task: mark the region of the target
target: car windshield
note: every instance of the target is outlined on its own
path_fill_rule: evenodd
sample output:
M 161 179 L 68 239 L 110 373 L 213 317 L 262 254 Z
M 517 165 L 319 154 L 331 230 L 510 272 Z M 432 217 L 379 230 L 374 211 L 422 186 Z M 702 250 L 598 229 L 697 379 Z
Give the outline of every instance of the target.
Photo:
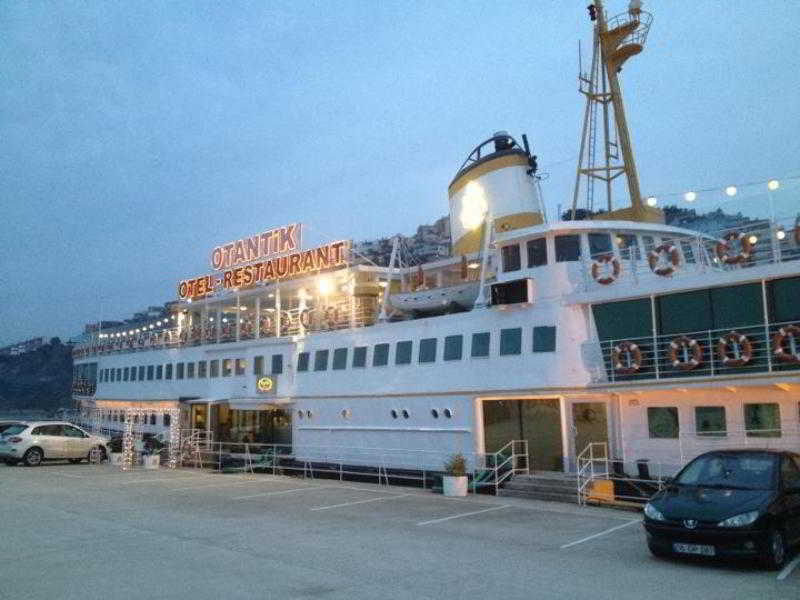
M 752 453 L 753 454 L 713 454 L 699 457 L 689 464 L 675 479 L 675 483 L 685 485 L 709 487 L 748 489 L 774 489 L 774 480 L 775 459 L 772 455 Z
M 5 436 L 17 434 L 22 432 L 28 428 L 28 425 L 22 424 L 16 424 L 10 426 L 1 432 L 3 436 Z

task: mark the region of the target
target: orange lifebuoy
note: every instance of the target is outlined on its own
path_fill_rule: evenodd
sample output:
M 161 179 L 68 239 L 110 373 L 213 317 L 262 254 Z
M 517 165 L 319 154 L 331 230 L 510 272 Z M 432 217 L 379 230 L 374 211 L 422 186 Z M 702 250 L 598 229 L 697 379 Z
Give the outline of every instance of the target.
M 648 262 L 651 270 L 656 274 L 660 276 L 668 276 L 675 272 L 680 264 L 680 253 L 675 245 L 665 243 L 650 251 L 648 255 Z M 666 254 L 669 260 L 669 264 L 662 266 L 658 266 L 662 253 Z
M 670 361 L 674 367 L 686 371 L 694 369 L 702 362 L 703 354 L 703 348 L 697 341 L 686 336 L 681 336 L 670 341 L 670 350 L 669 357 Z M 686 360 L 681 360 L 678 355 L 685 350 L 692 355 Z
M 752 244 L 749 239 L 748 235 L 740 231 L 734 231 L 727 234 L 716 245 L 716 253 L 719 260 L 726 264 L 735 264 L 746 261 L 750 256 L 752 251 Z M 735 255 L 731 254 L 730 241 L 738 241 L 741 245 L 741 251 Z
M 718 348 L 718 353 L 724 366 L 734 367 L 743 366 L 751 361 L 753 349 L 750 340 L 746 336 L 735 331 L 732 331 L 719 339 Z M 731 347 L 736 344 L 741 346 L 738 358 L 734 355 L 732 358 L 728 353 Z
M 614 282 L 619 277 L 621 270 L 620 262 L 614 255 L 609 253 L 596 257 L 591 268 L 591 273 L 594 280 L 603 285 L 608 285 Z M 606 276 L 600 277 L 600 269 L 607 264 L 611 264 L 612 272 Z
M 641 368 L 642 362 L 642 354 L 638 345 L 633 342 L 628 341 L 624 341 L 614 346 L 612 354 L 612 361 L 615 370 L 622 374 L 631 374 L 637 372 Z M 623 354 L 627 356 L 627 365 L 622 362 Z
M 335 328 L 338 321 L 338 310 L 334 307 L 330 306 L 325 309 L 324 318 L 326 328 L 331 329 Z
M 797 364 L 800 364 L 800 328 L 796 325 L 789 325 L 778 330 L 773 339 L 774 354 L 779 361 Z M 789 340 L 789 346 L 788 351 L 784 349 L 784 342 Z
M 305 309 L 299 313 L 299 322 L 304 328 L 308 328 L 310 326 L 311 318 L 310 309 Z

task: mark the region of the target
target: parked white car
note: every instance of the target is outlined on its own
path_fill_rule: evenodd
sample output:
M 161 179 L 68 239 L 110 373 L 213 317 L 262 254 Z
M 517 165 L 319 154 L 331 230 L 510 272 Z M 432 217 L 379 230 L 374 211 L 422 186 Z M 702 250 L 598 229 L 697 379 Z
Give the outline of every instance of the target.
M 9 465 L 14 465 L 21 461 L 30 466 L 37 466 L 45 460 L 60 460 L 67 459 L 71 462 L 78 463 L 85 459 L 91 462 L 100 462 L 108 457 L 108 438 L 91 434 L 78 427 L 67 422 L 46 421 L 21 423 L 8 428 L 0 436 L 0 459 Z

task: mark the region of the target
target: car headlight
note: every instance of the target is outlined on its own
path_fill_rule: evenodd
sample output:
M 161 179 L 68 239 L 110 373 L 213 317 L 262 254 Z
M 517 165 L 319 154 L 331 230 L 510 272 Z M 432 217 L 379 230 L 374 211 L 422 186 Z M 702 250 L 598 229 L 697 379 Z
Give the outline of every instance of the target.
M 666 520 L 662 513 L 657 509 L 650 503 L 646 503 L 644 509 L 644 515 L 650 519 L 658 521 L 662 521 Z
M 723 527 L 743 527 L 751 524 L 759 517 L 759 510 L 739 514 L 719 522 L 716 526 Z

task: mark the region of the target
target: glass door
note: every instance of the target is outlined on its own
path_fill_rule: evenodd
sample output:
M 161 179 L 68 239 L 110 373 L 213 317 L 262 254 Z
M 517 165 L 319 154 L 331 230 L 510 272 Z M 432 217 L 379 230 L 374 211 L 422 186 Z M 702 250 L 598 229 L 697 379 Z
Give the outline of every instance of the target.
M 590 443 L 597 442 L 608 443 L 608 427 L 607 402 L 577 402 L 572 404 L 572 430 L 574 438 L 574 456 L 577 457 Z

